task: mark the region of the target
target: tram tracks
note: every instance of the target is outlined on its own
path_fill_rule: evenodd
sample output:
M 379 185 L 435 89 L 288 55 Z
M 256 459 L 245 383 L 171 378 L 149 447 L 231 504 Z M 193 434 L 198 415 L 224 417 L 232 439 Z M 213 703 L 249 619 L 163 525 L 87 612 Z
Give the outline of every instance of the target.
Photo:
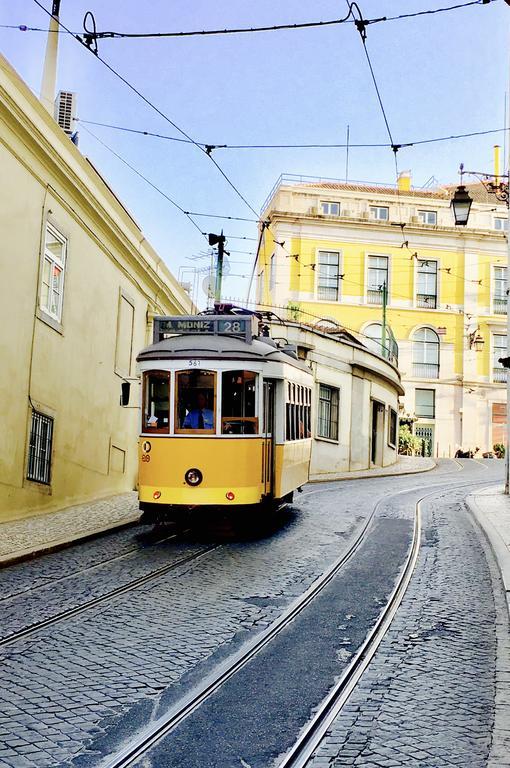
M 102 604 L 106 603 L 117 597 L 129 592 L 184 565 L 197 561 L 202 557 L 221 547 L 221 544 L 215 544 L 204 548 L 198 552 L 189 554 L 135 579 L 106 593 L 40 621 L 34 623 L 20 630 L 0 639 L 0 649 L 35 634 L 41 630 L 83 613 Z
M 104 758 L 98 764 L 98 768 L 126 768 L 133 765 L 157 745 L 248 663 L 306 608 L 335 577 L 356 552 L 365 538 L 366 532 L 380 507 L 389 501 L 387 497 L 378 501 L 348 550 L 333 563 L 273 624 L 215 669 L 213 673 L 184 697 L 171 709 L 140 731 L 116 752 Z M 319 707 L 313 719 L 305 726 L 294 745 L 277 768 L 303 768 L 317 747 L 329 727 L 349 698 L 387 631 L 402 600 L 413 574 L 419 554 L 421 535 L 421 506 L 425 500 L 449 488 L 442 483 L 438 483 L 436 487 L 421 496 L 415 503 L 412 540 L 408 553 L 392 592 L 378 618 L 359 649 L 338 681 Z M 408 488 L 390 495 L 392 500 L 413 490 Z M 480 485 L 480 481 L 463 484 L 467 486 Z

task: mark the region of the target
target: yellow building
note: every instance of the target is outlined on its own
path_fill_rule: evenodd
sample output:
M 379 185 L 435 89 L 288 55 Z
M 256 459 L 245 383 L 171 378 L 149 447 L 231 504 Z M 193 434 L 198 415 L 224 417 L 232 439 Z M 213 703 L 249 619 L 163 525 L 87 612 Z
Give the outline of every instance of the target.
M 0 264 L 0 391 L 1 413 L 0 472 L 0 520 L 12 519 L 133 489 L 136 481 L 139 385 L 135 370 L 136 353 L 151 339 L 151 317 L 155 314 L 190 313 L 192 304 L 120 201 L 3 57 L 0 57 L 0 166 L 2 175 L 0 213 L 2 240 Z M 120 405 L 121 383 L 131 383 L 131 400 L 128 409 Z
M 468 186 L 474 201 L 467 227 L 455 227 L 450 207 L 453 188 L 411 189 L 409 174 L 402 174 L 398 186 L 374 186 L 289 176 L 281 177 L 264 205 L 261 218 L 270 220 L 270 227 L 265 229 L 258 268 L 257 301 L 261 308 L 271 308 L 305 322 L 323 324 L 326 320 L 362 335 L 367 344 L 387 355 L 392 354 L 395 337 L 399 350 L 399 365 L 405 390 L 404 413 L 416 419 L 414 428 L 429 456 L 454 456 L 458 449 L 490 451 L 495 443 L 505 441 L 506 401 L 506 372 L 497 359 L 506 354 L 507 270 L 507 207 L 485 192 L 481 184 Z M 382 328 L 385 321 L 385 342 L 382 346 Z

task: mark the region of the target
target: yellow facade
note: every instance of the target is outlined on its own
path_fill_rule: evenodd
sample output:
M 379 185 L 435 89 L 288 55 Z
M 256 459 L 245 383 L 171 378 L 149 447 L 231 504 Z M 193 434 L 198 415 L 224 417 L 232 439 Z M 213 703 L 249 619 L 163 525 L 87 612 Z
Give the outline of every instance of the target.
M 505 233 L 507 209 L 479 186 L 469 187 L 474 199 L 468 227 L 456 228 L 449 208 L 453 189 L 416 190 L 400 185 L 400 189 L 329 182 L 296 183 L 291 178 L 281 180 L 262 213 L 271 223 L 264 235 L 260 256 L 257 304 L 289 318 L 321 327 L 326 320 L 359 334 L 362 341 L 366 326 L 383 323 L 382 293 L 372 304 L 370 267 L 378 256 L 384 258 L 387 293 L 386 320 L 400 347 L 399 366 L 406 391 L 404 414 L 417 419 L 416 426 L 431 429 L 431 455 L 453 455 L 459 449 L 492 450 L 493 435 L 502 436 L 493 414 L 506 402 L 505 373 L 496 359 L 506 336 L 506 280 L 507 249 Z M 438 375 L 420 375 L 416 362 L 416 334 L 421 328 L 430 329 L 439 341 Z M 424 390 L 433 390 L 435 400 L 434 413 L 430 417 L 416 416 L 416 400 Z M 423 264 L 437 271 L 429 286 L 435 282 L 433 298 L 420 295 Z M 328 253 L 338 270 L 336 283 L 333 279 L 335 268 L 322 265 Z M 483 339 L 482 350 L 475 351 L 474 338 Z
M 2 175 L 0 215 L 2 234 L 2 257 L 0 261 L 0 296 L 1 352 L 0 387 L 2 438 L 0 445 L 0 520 L 13 519 L 130 490 L 136 486 L 139 385 L 135 367 L 136 352 L 150 340 L 150 319 L 153 314 L 189 313 L 192 304 L 119 200 L 6 62 L 0 57 L 0 164 Z M 131 382 L 131 407 L 123 408 L 119 403 L 122 382 Z

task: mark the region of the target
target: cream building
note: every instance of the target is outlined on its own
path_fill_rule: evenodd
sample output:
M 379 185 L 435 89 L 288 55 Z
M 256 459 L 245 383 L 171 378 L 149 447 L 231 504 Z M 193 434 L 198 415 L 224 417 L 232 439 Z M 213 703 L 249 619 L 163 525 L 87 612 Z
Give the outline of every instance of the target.
M 287 322 L 283 325 L 273 324 L 271 334 L 276 338 L 284 334 L 286 341 L 296 347 L 298 356 L 309 365 L 314 376 L 315 392 L 312 401 L 311 425 L 313 438 L 310 467 L 311 480 L 328 480 L 346 472 L 391 465 L 397 460 L 399 396 L 404 394 L 398 370 L 393 362 L 384 358 L 374 350 L 367 349 L 351 334 L 344 332 L 336 333 L 309 327 L 300 323 Z
M 0 348 L 1 352 L 0 387 L 3 438 L 0 444 L 0 520 L 13 519 L 133 489 L 136 482 L 139 382 L 135 375 L 135 355 L 151 339 L 151 317 L 155 314 L 191 313 L 191 301 L 145 238 L 133 218 L 87 159 L 81 153 L 4 58 L 0 57 L 0 166 L 2 174 L 0 213 L 2 244 L 0 264 Z M 129 407 L 120 406 L 121 384 L 132 384 Z
M 280 177 L 263 207 L 262 217 L 271 223 L 264 233 L 258 269 L 257 305 L 311 324 L 329 321 L 353 332 L 387 356 L 396 342 L 399 350 L 398 364 L 405 392 L 403 412 L 415 419 L 414 428 L 429 456 L 454 456 L 458 449 L 490 451 L 495 443 L 506 441 L 506 371 L 497 360 L 507 352 L 507 207 L 485 192 L 481 184 L 468 185 L 474 201 L 467 227 L 455 227 L 450 205 L 453 188 L 413 189 L 408 175 L 402 175 L 398 188 L 290 176 Z M 385 344 L 381 342 L 384 316 L 386 323 Z

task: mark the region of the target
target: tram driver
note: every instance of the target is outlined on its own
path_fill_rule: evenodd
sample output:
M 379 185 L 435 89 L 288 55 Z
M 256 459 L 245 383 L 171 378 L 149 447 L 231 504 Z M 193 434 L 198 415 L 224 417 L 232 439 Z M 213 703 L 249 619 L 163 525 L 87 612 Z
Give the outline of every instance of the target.
M 214 413 L 211 409 L 207 408 L 207 397 L 203 391 L 199 391 L 196 396 L 196 407 L 188 412 L 185 417 L 182 424 L 182 428 L 187 429 L 205 429 L 210 430 L 214 428 Z

